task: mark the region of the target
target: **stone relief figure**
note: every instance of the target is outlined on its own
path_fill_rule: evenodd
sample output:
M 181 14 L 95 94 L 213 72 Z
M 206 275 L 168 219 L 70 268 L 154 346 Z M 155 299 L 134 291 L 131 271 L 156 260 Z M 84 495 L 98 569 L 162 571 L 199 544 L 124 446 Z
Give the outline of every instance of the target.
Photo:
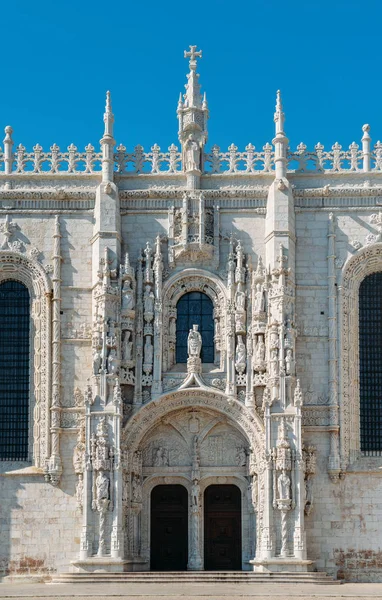
M 152 364 L 153 360 L 153 346 L 151 342 L 151 338 L 150 336 L 146 336 L 145 340 L 144 351 L 144 363 L 147 364 Z
M 190 135 L 186 143 L 185 150 L 185 165 L 186 171 L 200 170 L 200 148 L 198 143 L 195 138 L 194 134 L 190 134 Z
M 288 348 L 286 351 L 285 365 L 286 375 L 291 375 L 291 376 L 295 375 L 295 362 L 293 357 L 293 353 L 292 349 Z
M 83 506 L 83 498 L 84 488 L 83 479 L 83 475 L 81 474 L 78 479 L 78 480 L 76 488 L 76 496 L 77 506 L 80 508 L 84 507 Z
M 236 332 L 245 332 L 245 313 L 239 312 L 238 311 L 235 315 L 235 326 Z
M 190 331 L 188 337 L 188 341 L 187 345 L 188 349 L 188 357 L 200 357 L 200 354 L 202 346 L 202 339 L 201 335 L 198 330 L 198 325 L 194 324 L 192 329 Z
M 236 462 L 237 466 L 242 466 L 240 467 L 246 466 L 247 460 L 247 455 L 245 451 L 244 447 L 238 447 L 237 449 L 236 458 Z
M 155 450 L 155 454 L 153 464 L 154 462 L 153 466 L 167 466 L 169 465 L 168 454 L 166 449 L 161 446 Z
M 256 473 L 253 477 L 251 489 L 251 496 L 252 504 L 255 510 L 257 509 L 258 501 L 258 479 Z
M 256 362 L 257 364 L 261 364 L 265 359 L 265 345 L 263 335 L 259 335 L 257 344 L 256 349 Z
M 96 480 L 96 497 L 97 501 L 108 500 L 109 500 L 109 480 L 105 474 L 101 471 L 99 471 Z
M 101 354 L 98 348 L 95 348 L 93 352 L 93 371 L 94 375 L 98 375 L 101 369 L 101 367 L 102 359 Z
M 264 312 L 265 308 L 265 304 L 264 291 L 263 287 L 259 282 L 256 286 L 255 301 L 255 312 Z
M 280 475 L 279 475 L 277 483 L 279 499 L 284 500 L 289 500 L 291 499 L 290 480 L 289 476 L 287 475 L 285 470 L 284 469 Z
M 131 287 L 131 283 L 129 280 L 125 280 L 123 284 L 122 293 L 122 309 L 125 310 L 133 310 L 135 305 L 134 297 L 134 293 Z
M 110 351 L 107 361 L 107 369 L 109 374 L 117 374 L 118 372 L 118 361 L 116 353 L 116 351 L 113 347 Z
M 128 329 L 124 334 L 122 351 L 123 355 L 123 359 L 126 361 L 131 361 L 132 359 L 132 355 L 133 343 L 130 339 L 131 337 L 131 333 Z
M 241 335 L 239 335 L 236 349 L 235 366 L 237 372 L 241 374 L 244 373 L 246 365 L 246 348 Z
M 150 285 L 146 285 L 145 291 L 144 294 L 144 309 L 145 315 L 152 315 L 154 312 L 154 303 L 155 297 Z

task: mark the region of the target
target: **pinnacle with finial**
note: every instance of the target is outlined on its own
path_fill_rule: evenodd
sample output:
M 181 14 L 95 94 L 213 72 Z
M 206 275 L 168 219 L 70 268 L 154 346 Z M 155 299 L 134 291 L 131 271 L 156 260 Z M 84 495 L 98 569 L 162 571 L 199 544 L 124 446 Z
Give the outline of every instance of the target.
M 202 58 L 202 51 L 200 50 L 196 50 L 197 46 L 195 45 L 191 45 L 189 46 L 190 50 L 188 51 L 184 50 L 184 58 L 190 58 L 189 64 L 190 70 L 196 70 L 197 64 L 196 58 Z

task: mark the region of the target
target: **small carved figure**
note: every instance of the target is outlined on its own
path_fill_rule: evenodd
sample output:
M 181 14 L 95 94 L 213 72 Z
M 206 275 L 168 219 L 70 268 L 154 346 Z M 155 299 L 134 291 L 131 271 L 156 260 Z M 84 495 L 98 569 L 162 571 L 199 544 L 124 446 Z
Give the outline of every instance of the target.
M 284 469 L 280 475 L 279 475 L 277 484 L 278 488 L 279 499 L 284 500 L 288 500 L 291 498 L 290 483 L 290 479 L 285 470 Z
M 109 480 L 106 476 L 102 471 L 99 471 L 96 480 L 96 495 L 97 501 L 104 500 L 108 500 L 109 498 Z
M 265 303 L 263 286 L 259 283 L 258 282 L 256 286 L 255 301 L 255 312 L 263 312 L 265 308 Z
M 239 335 L 236 350 L 236 357 L 235 364 L 236 369 L 241 375 L 244 371 L 246 366 L 246 348 L 241 335 Z
M 134 297 L 134 293 L 131 287 L 131 284 L 129 280 L 125 280 L 123 285 L 122 292 L 122 309 L 125 310 L 133 310 L 135 305 Z
M 186 171 L 200 170 L 200 150 L 199 145 L 195 138 L 194 134 L 190 134 L 190 135 L 186 143 L 185 152 L 185 165 Z
M 193 484 L 191 490 L 191 506 L 194 507 L 199 507 L 200 489 L 199 483 L 197 479 L 194 479 Z
M 98 375 L 100 371 L 102 359 L 100 351 L 96 348 L 95 347 L 93 354 L 93 371 L 94 375 Z
M 132 353 L 133 343 L 134 342 L 130 341 L 131 333 L 128 329 L 124 334 L 123 343 L 123 357 L 125 361 L 131 361 L 132 359 Z
M 286 371 L 286 375 L 295 375 L 295 361 L 294 361 L 292 349 L 288 348 L 286 351 L 285 366 Z
M 83 480 L 83 476 L 84 475 L 80 474 L 78 480 L 76 488 L 76 499 L 78 507 L 82 508 L 83 504 L 83 495 L 84 489 Z
M 169 334 L 171 337 L 175 337 L 176 335 L 176 323 L 175 319 L 171 319 L 170 321 L 169 330 Z
M 190 331 L 188 337 L 188 344 L 187 342 L 188 350 L 188 357 L 200 357 L 200 354 L 202 346 L 202 339 L 201 335 L 198 330 L 198 325 L 194 324 L 192 329 Z
M 253 477 L 251 489 L 251 496 L 252 504 L 255 510 L 256 510 L 258 502 L 258 481 L 256 473 Z
M 144 296 L 144 309 L 145 315 L 152 315 L 154 312 L 154 302 L 155 298 L 150 285 L 146 285 Z
M 235 315 L 235 326 L 236 332 L 242 331 L 245 332 L 245 313 L 239 312 L 238 311 Z
M 256 350 L 256 362 L 257 364 L 261 364 L 265 359 L 265 346 L 264 339 L 262 335 L 259 335 Z
M 239 447 L 237 448 L 236 459 L 236 464 L 241 467 L 246 466 L 247 460 L 247 456 L 244 448 L 243 447 Z
M 108 367 L 107 369 L 109 374 L 117 374 L 118 370 L 118 362 L 116 354 L 116 351 L 113 347 L 110 351 L 107 361 L 107 365 Z
M 150 336 L 146 336 L 144 348 L 144 363 L 149 365 L 152 364 L 153 360 L 153 346 L 151 342 L 151 338 Z

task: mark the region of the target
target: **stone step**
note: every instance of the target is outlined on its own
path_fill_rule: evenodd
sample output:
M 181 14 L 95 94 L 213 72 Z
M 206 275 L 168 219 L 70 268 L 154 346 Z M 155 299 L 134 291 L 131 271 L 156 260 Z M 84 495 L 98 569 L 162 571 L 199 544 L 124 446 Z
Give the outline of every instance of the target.
M 320 585 L 337 585 L 342 583 L 322 572 L 303 572 L 299 573 L 291 572 L 269 573 L 239 572 L 186 572 L 135 572 L 113 573 L 63 573 L 53 578 L 51 582 L 55 584 L 72 583 L 141 583 L 166 584 L 193 583 L 212 584 L 220 582 L 231 583 L 269 583 L 273 582 L 278 583 L 312 583 Z

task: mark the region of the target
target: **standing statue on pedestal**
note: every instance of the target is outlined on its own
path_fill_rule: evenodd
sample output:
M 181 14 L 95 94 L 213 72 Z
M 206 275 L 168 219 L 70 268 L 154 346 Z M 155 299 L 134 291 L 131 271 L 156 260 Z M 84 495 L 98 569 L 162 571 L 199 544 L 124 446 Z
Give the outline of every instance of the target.
M 256 285 L 255 302 L 255 312 L 264 312 L 265 308 L 265 302 L 263 286 L 259 283 Z
M 287 475 L 285 470 L 284 469 L 280 475 L 279 475 L 277 484 L 278 488 L 279 499 L 282 500 L 290 500 L 291 496 L 290 484 L 291 482 L 289 476 Z
M 188 351 L 188 355 L 190 358 L 193 357 L 199 358 L 202 346 L 202 338 L 200 333 L 198 330 L 198 325 L 194 324 L 192 329 L 189 332 L 187 345 Z

